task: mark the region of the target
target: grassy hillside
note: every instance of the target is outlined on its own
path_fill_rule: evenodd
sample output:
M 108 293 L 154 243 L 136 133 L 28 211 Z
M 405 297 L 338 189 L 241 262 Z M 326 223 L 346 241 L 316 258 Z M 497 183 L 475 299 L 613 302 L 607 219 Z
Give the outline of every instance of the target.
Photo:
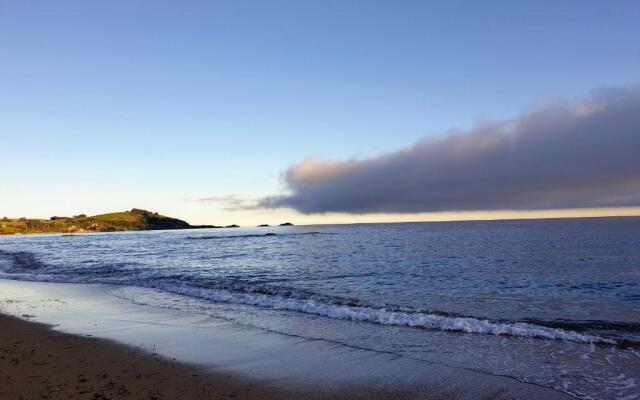
M 0 219 L 0 234 L 54 233 L 102 232 L 174 229 L 182 229 L 212 227 L 213 226 L 193 226 L 184 221 L 144 210 L 138 209 L 132 209 L 131 211 L 119 212 L 92 216 L 78 215 L 71 217 L 52 217 L 48 220 L 40 219 L 29 219 L 25 218 L 15 219 L 4 218 Z

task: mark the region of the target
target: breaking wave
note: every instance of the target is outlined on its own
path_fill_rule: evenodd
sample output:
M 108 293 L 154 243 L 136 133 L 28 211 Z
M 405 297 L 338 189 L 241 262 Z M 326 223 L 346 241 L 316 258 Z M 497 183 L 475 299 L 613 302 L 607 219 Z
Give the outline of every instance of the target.
M 280 296 L 257 293 L 234 292 L 226 290 L 169 285 L 155 288 L 175 293 L 213 301 L 247 305 L 265 308 L 298 312 L 336 319 L 373 323 L 384 325 L 410 327 L 437 330 L 472 333 L 476 333 L 557 340 L 562 340 L 583 343 L 598 343 L 616 345 L 615 340 L 598 336 L 559 329 L 540 326 L 522 322 L 496 322 L 489 320 L 470 317 L 452 317 L 429 313 L 392 311 L 382 308 L 343 305 L 318 302 L 312 299 L 289 298 Z
M 31 253 L 17 252 L 8 252 L 0 250 L 0 268 L 5 278 L 36 281 L 87 283 L 100 283 L 135 286 L 165 291 L 211 301 L 253 306 L 263 308 L 296 312 L 342 320 L 372 323 L 377 324 L 456 332 L 497 335 L 611 345 L 620 345 L 615 339 L 553 327 L 518 321 L 498 321 L 467 316 L 455 316 L 444 313 L 415 311 L 401 307 L 392 307 L 378 308 L 362 304 L 356 300 L 334 298 L 292 289 L 234 285 L 228 288 L 222 288 L 195 282 L 187 282 L 177 279 L 136 279 L 113 269 L 108 270 L 115 273 L 110 276 L 96 274 L 68 275 L 57 275 L 47 270 L 47 265 L 39 261 Z

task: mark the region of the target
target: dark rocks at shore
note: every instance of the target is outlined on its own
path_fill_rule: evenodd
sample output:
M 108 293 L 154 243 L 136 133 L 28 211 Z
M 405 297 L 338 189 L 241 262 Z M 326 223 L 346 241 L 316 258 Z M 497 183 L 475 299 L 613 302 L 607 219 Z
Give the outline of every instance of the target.
M 233 224 L 232 225 L 228 225 L 224 227 L 226 228 L 239 228 L 239 225 Z
M 262 225 L 258 225 L 258 227 L 268 227 L 271 225 L 267 224 L 260 224 Z
M 269 232 L 271 233 L 267 233 L 262 236 L 277 236 L 277 234 L 275 233 Z
M 295 224 L 288 222 L 286 222 L 279 225 L 280 226 L 292 226 Z
M 166 217 L 155 214 L 142 214 L 142 226 L 143 230 L 154 230 L 177 229 L 189 229 L 193 227 L 185 221 L 174 218 Z

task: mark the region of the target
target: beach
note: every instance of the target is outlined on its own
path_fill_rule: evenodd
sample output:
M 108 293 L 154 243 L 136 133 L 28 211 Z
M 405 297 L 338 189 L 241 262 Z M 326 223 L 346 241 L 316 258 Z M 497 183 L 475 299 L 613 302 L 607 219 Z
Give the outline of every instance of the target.
M 216 374 L 150 353 L 105 340 L 99 340 L 91 337 L 66 334 L 51 330 L 49 326 L 26 321 L 5 315 L 0 315 L 0 368 L 2 379 L 0 386 L 0 398 L 5 399 L 207 399 L 222 398 L 271 399 L 288 398 L 283 394 L 265 386 L 235 379 L 229 375 Z
M 39 235 L 0 238 L 0 312 L 27 322 L 40 329 L 120 347 L 116 353 L 161 360 L 178 372 L 179 383 L 213 399 L 228 394 L 300 399 L 614 399 L 639 397 L 637 376 L 640 370 L 637 281 L 636 218 L 533 221 L 498 221 L 445 223 L 271 227 L 269 236 L 260 228 L 251 228 L 107 233 L 77 236 Z M 92 376 L 108 375 L 116 388 L 120 385 L 135 393 L 124 374 L 97 371 Z M 84 357 L 97 367 L 105 368 L 104 356 L 85 350 Z M 50 363 L 53 373 L 69 364 L 82 369 L 85 361 L 70 361 L 66 364 Z M 173 398 L 174 384 L 167 384 L 166 398 Z M 76 390 L 74 381 L 65 378 L 67 390 Z M 108 382 L 95 382 L 90 387 L 103 389 Z M 36 346 L 24 343 L 20 355 Z M 47 376 L 41 371 L 20 376 Z M 34 363 L 26 357 L 21 365 Z M 130 365 L 115 369 L 131 371 Z
M 54 284 L 0 280 L 0 322 L 1 326 L 0 341 L 2 380 L 0 399 L 68 399 L 222 399 L 226 398 L 263 399 L 506 399 L 528 398 L 565 399 L 571 398 L 547 388 L 521 383 L 509 378 L 491 376 L 343 346 L 239 328 L 222 321 L 131 304 L 107 294 L 111 288 L 100 285 Z

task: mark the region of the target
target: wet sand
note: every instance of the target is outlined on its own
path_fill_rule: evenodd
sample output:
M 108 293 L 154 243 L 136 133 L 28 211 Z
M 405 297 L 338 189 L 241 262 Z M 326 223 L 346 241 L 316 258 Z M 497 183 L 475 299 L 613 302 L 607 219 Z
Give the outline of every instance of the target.
M 0 280 L 0 325 L 0 399 L 261 399 L 425 399 L 571 399 L 552 389 L 522 382 L 506 376 L 499 376 L 352 347 L 337 343 L 280 334 L 237 324 L 220 318 L 139 304 L 120 298 L 127 293 L 141 299 L 153 290 L 105 285 L 45 283 Z
M 159 356 L 96 338 L 71 335 L 53 331 L 46 325 L 29 322 L 0 314 L 0 399 L 226 399 L 232 398 L 253 399 L 280 399 L 290 397 L 281 392 L 222 374 L 217 375 L 186 364 L 164 359 Z

